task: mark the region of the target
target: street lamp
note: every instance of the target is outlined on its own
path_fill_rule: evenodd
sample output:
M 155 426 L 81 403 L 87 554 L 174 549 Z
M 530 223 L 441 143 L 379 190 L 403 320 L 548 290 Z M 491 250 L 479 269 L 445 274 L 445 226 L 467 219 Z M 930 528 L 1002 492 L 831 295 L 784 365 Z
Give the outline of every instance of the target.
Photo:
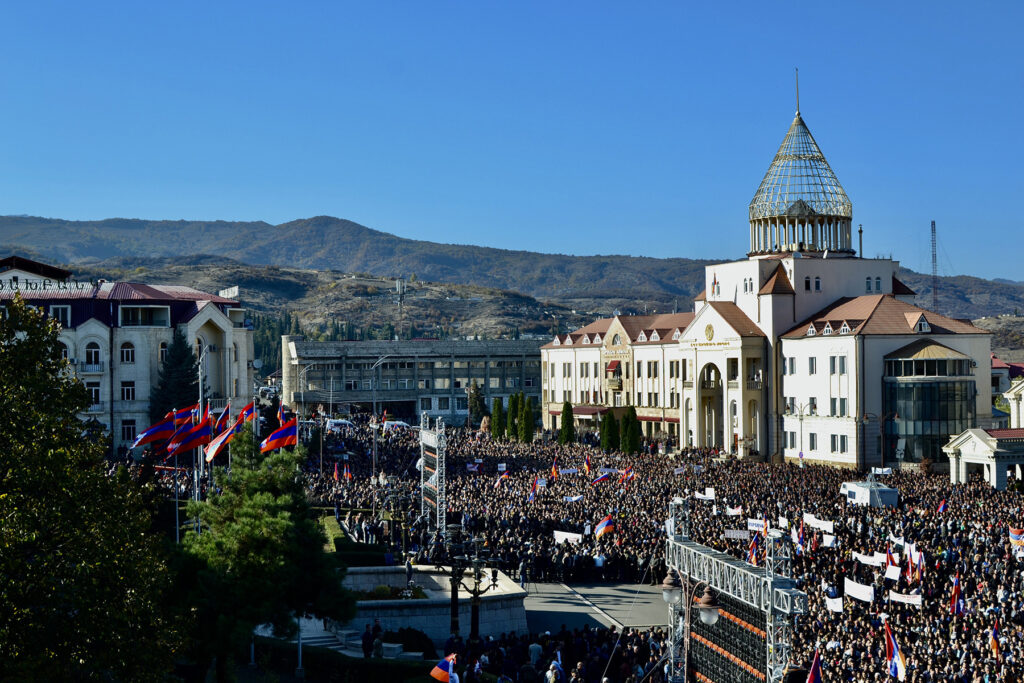
M 799 459 L 800 460 L 799 465 L 802 469 L 804 466 L 803 449 L 803 422 L 805 414 L 810 415 L 814 415 L 816 410 L 816 404 L 804 404 L 802 403 L 797 406 L 798 410 L 798 418 L 800 426 Z
M 894 411 L 880 416 L 874 413 L 864 412 L 861 423 L 866 426 L 872 417 L 878 421 L 879 436 L 880 462 L 879 467 L 884 467 L 885 449 L 885 437 L 884 430 L 886 422 L 890 420 L 896 421 L 900 419 L 898 412 Z M 866 448 L 866 439 L 863 439 L 863 429 L 862 432 L 862 438 L 865 442 L 862 447 L 863 459 L 862 466 L 867 467 Z
M 671 641 L 669 681 L 688 681 L 689 659 L 690 628 L 693 607 L 697 608 L 700 621 L 707 626 L 713 626 L 718 622 L 720 615 L 720 607 L 712 594 L 710 585 L 702 581 L 692 583 L 688 574 L 683 582 L 675 569 L 670 568 L 662 584 L 662 596 L 669 609 L 670 624 L 678 620 L 674 618 L 680 609 L 679 604 L 684 594 L 689 597 L 682 606 L 683 618 L 683 654 L 681 675 L 672 668 L 676 661 L 674 649 L 677 640 L 674 633 Z M 695 599 L 697 590 L 703 586 L 704 590 L 701 599 Z
M 377 426 L 371 425 L 373 427 L 372 460 L 372 466 L 371 485 L 373 486 L 372 507 L 372 515 L 376 519 L 376 507 L 377 499 L 376 476 L 377 448 Z M 377 421 L 377 407 L 376 396 L 377 378 L 378 370 L 385 360 L 391 357 L 390 353 L 379 356 L 376 362 L 370 368 L 372 374 L 371 381 L 372 403 L 373 420 Z M 379 426 L 383 429 L 383 423 Z
M 487 561 L 487 554 L 483 547 L 485 542 L 483 538 L 463 539 L 463 526 L 458 524 L 452 524 L 447 527 L 448 531 L 446 542 L 451 570 L 450 582 L 451 598 L 450 631 L 453 636 L 459 633 L 459 617 L 458 596 L 460 587 L 471 595 L 471 625 L 469 639 L 471 643 L 479 639 L 479 614 L 482 594 L 498 587 L 498 572 L 496 568 L 490 570 L 490 583 L 487 583 L 485 568 Z M 473 583 L 469 586 L 461 582 L 466 570 L 472 568 Z M 466 555 L 472 546 L 472 558 Z

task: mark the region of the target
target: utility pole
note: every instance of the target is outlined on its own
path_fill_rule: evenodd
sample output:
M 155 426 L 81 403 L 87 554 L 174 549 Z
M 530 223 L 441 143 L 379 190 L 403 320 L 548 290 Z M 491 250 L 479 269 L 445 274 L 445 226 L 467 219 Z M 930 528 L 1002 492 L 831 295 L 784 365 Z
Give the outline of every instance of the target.
M 931 259 L 932 271 L 931 275 L 932 297 L 931 309 L 937 312 L 937 254 L 936 223 L 933 219 L 931 222 Z

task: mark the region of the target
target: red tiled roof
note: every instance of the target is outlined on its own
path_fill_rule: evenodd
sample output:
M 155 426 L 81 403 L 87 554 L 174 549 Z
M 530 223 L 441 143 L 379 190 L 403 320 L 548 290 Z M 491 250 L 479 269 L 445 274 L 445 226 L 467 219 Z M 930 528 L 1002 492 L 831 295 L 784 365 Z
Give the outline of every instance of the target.
M 991 358 L 991 365 L 992 369 L 1009 369 L 1010 367 L 1007 363 L 998 358 L 994 353 L 990 354 Z
M 715 301 L 707 303 L 741 336 L 746 337 L 756 336 L 763 337 L 767 335 L 735 304 L 731 302 L 719 301 Z
M 782 264 L 779 264 L 774 272 L 758 292 L 759 295 L 776 294 L 795 294 L 795 291 L 788 277 Z
M 17 269 L 26 272 L 35 274 L 45 278 L 60 280 L 66 280 L 70 278 L 72 274 L 71 272 L 57 267 L 37 262 L 27 258 L 15 255 L 12 255 L 7 257 L 0 259 L 0 272 L 13 269 Z
M 705 301 L 706 299 L 706 288 L 702 290 L 701 291 L 694 299 L 695 302 L 700 301 Z
M 986 330 L 979 328 L 970 323 L 957 320 L 929 311 L 899 300 L 892 295 L 879 294 L 861 296 L 852 298 L 844 297 L 799 324 L 784 334 L 783 338 L 799 338 L 805 336 L 808 328 L 812 323 L 820 331 L 826 322 L 830 322 L 836 332 L 844 320 L 851 325 L 851 334 L 888 335 L 915 334 L 913 322 L 923 316 L 928 323 L 932 334 L 991 334 Z
M 1012 429 L 993 429 L 985 430 L 988 435 L 997 439 L 1024 439 L 1024 428 L 1014 428 Z

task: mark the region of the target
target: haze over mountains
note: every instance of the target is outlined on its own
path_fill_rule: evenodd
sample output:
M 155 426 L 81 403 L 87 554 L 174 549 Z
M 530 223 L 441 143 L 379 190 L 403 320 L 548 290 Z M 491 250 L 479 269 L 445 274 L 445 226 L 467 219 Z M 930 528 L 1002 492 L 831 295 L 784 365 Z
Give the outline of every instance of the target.
M 692 298 L 703 288 L 704 265 L 741 258 L 742 254 L 706 259 L 558 255 L 412 240 L 381 232 L 347 220 L 323 216 L 274 225 L 262 222 L 190 221 L 163 221 L 128 219 L 74 221 L 26 216 L 0 216 L 0 254 L 24 253 L 55 263 L 123 267 L 168 259 L 186 263 L 203 255 L 224 257 L 240 263 L 408 277 L 414 273 L 418 280 L 469 284 L 515 291 L 583 310 L 619 308 L 671 310 L 692 308 Z M 976 318 L 1024 310 L 1024 283 L 986 280 L 969 276 L 940 277 L 938 311 L 955 317 Z M 928 307 L 931 302 L 930 276 L 903 269 L 899 277 L 919 294 L 919 304 Z

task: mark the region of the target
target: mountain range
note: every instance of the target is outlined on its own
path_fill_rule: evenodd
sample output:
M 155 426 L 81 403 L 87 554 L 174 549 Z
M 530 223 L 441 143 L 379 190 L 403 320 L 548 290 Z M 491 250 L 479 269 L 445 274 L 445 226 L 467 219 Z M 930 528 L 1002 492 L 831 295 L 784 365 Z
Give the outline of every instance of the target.
M 704 266 L 731 259 L 654 258 L 612 255 L 578 256 L 449 244 L 406 239 L 339 218 L 321 216 L 274 225 L 263 222 L 194 221 L 165 221 L 130 219 L 75 221 L 27 216 L 0 216 L 0 254 L 18 253 L 56 264 L 129 268 L 152 262 L 209 263 L 216 257 L 243 264 L 414 278 L 424 281 L 473 285 L 517 292 L 582 311 L 647 310 L 691 309 L 693 297 L 703 289 Z M 939 277 L 937 311 L 962 319 L 1013 313 L 1024 308 L 1024 283 L 988 280 L 970 276 Z M 931 276 L 901 269 L 898 277 L 918 293 L 918 304 L 931 308 Z M 258 279 L 247 286 L 259 287 Z

